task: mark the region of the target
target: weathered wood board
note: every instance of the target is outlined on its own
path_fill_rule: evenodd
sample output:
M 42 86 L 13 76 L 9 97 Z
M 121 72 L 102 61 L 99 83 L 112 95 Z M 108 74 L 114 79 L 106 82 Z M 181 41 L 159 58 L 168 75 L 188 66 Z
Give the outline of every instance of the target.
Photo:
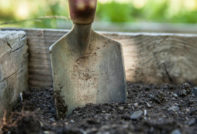
M 2 116 L 3 110 L 11 108 L 11 106 L 16 100 L 20 93 L 21 92 L 28 88 L 28 75 L 27 77 L 28 71 L 28 58 L 26 41 L 26 37 L 25 32 L 21 31 L 0 31 L 0 116 Z
M 197 84 L 197 72 L 195 71 L 197 66 L 197 58 L 195 58 L 197 55 L 197 35 L 189 35 L 167 34 L 135 34 L 137 35 L 130 36 L 126 38 L 124 37 L 117 38 L 123 45 L 125 63 L 125 67 L 127 75 L 127 80 L 134 82 L 154 83 L 158 84 L 167 83 L 175 83 L 191 82 Z
M 197 84 L 197 71 L 195 70 L 197 67 L 197 50 L 197 35 L 193 34 L 164 34 L 136 33 L 112 33 L 100 32 L 110 38 L 114 39 L 118 41 L 122 44 L 126 74 L 127 80 L 133 82 L 156 83 L 154 84 L 169 83 L 181 83 L 187 81 Z M 68 32 L 67 30 L 28 29 L 27 29 L 17 29 L 26 31 L 27 35 L 30 55 L 29 72 L 29 83 L 30 87 L 52 87 L 52 80 L 50 63 L 49 52 L 48 48 L 51 45 L 62 36 Z

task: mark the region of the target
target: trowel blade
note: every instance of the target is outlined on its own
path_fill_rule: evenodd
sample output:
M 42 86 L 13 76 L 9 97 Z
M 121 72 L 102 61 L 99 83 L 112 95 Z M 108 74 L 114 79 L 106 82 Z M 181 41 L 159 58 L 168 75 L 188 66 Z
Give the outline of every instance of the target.
M 80 46 L 80 42 L 78 42 L 75 36 L 72 32 L 63 37 L 52 46 L 50 48 L 51 63 L 53 72 L 53 82 L 55 93 L 56 106 L 59 117 L 63 117 L 71 113 L 74 108 L 84 106 L 89 103 L 98 104 L 120 102 L 124 102 L 126 99 L 126 87 L 124 67 L 123 61 L 122 54 L 121 44 L 117 42 L 96 33 L 92 31 L 90 41 L 88 46 L 84 51 Z

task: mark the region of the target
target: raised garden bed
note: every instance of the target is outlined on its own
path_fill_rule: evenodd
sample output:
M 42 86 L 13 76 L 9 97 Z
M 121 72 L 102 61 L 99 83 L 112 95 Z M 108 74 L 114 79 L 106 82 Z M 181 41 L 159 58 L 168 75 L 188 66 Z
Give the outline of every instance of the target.
M 194 134 L 197 132 L 197 99 L 196 94 L 197 74 L 196 70 L 197 66 L 197 53 L 196 49 L 197 43 L 197 35 L 185 34 L 152 34 L 138 33 L 134 34 L 130 33 L 102 33 L 105 35 L 118 41 L 122 44 L 123 50 L 128 89 L 128 98 L 126 103 L 122 104 L 114 104 L 94 105 L 90 104 L 83 108 L 77 108 L 69 117 L 64 120 L 58 120 L 55 115 L 55 110 L 53 100 L 52 78 L 51 74 L 50 61 L 48 47 L 68 31 L 59 30 L 25 29 L 8 29 L 11 30 L 25 30 L 27 38 L 27 43 L 29 47 L 29 84 L 30 90 L 23 93 L 23 99 L 19 100 L 18 104 L 13 110 L 13 116 L 6 121 L 4 121 L 3 130 L 6 133 L 12 132 L 20 134 L 25 133 L 43 133 L 47 134 L 60 133 L 89 133 L 119 133 L 162 134 L 170 133 L 175 134 L 183 133 Z
M 21 93 L 28 88 L 28 76 L 27 78 L 28 70 L 28 56 L 26 40 L 25 32 L 21 31 L 8 31 L 4 32 L 0 31 L 0 118 L 2 117 L 3 113 L 6 109 L 8 112 L 16 100 L 19 94 Z

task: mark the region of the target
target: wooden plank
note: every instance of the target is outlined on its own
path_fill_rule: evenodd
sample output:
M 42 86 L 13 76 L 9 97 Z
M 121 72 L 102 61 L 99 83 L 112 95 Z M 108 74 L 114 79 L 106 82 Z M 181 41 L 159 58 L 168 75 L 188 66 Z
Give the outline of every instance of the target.
M 51 79 L 50 74 L 49 76 L 41 75 L 38 77 L 38 76 L 33 74 L 29 74 L 29 78 L 33 79 L 31 80 L 39 81 L 52 82 L 52 77 Z
M 8 113 L 9 112 L 17 99 L 19 95 L 19 93 L 27 89 L 28 87 L 28 76 L 27 78 L 28 70 L 28 65 L 27 48 L 25 32 L 21 31 L 20 32 L 12 31 L 0 31 L 0 118 L 2 117 L 4 109 L 5 111 L 6 109 Z
M 99 32 L 103 35 L 116 40 L 122 44 L 124 59 L 127 80 L 133 82 L 137 82 L 152 83 L 159 84 L 168 82 L 169 83 L 181 83 L 187 81 L 197 84 L 197 74 L 196 70 L 197 66 L 197 61 L 195 57 L 197 56 L 197 35 L 193 34 L 172 34 L 164 33 L 166 34 L 154 33 L 117 33 Z M 42 72 L 46 70 L 51 73 L 50 63 L 50 59 L 42 57 L 48 57 L 48 47 L 56 41 L 61 37 L 69 31 L 65 30 L 39 29 L 23 29 L 27 34 L 28 39 L 28 43 L 30 47 L 30 51 L 32 55 L 30 53 L 30 63 L 29 68 L 31 71 L 36 70 L 34 74 L 34 78 L 29 78 L 29 83 L 31 83 L 31 87 L 45 87 L 46 85 L 50 87 L 52 86 L 52 82 L 48 82 L 47 84 L 41 80 L 39 82 L 34 80 L 37 78 L 42 76 Z M 22 30 L 20 29 L 11 29 L 14 30 Z M 38 54 L 38 56 L 34 55 Z
M 51 82 L 52 83 L 51 81 L 47 81 L 45 82 L 46 81 L 42 82 L 44 81 L 39 80 L 35 80 L 31 79 L 33 80 L 29 81 L 29 87 L 32 88 L 38 89 L 47 88 L 51 88 L 52 86 Z

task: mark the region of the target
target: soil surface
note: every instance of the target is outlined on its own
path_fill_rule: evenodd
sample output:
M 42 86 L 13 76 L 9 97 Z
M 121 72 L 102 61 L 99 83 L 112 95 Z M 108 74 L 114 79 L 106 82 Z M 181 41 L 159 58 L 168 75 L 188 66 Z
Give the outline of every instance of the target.
M 120 103 L 97 105 L 89 104 L 82 108 L 75 109 L 71 115 L 63 120 L 58 120 L 56 117 L 56 112 L 53 99 L 53 89 L 31 89 L 28 91 L 23 93 L 14 109 L 12 114 L 6 119 L 2 120 L 1 131 L 4 134 L 197 134 L 197 87 L 189 83 L 186 83 L 179 85 L 164 84 L 159 86 L 153 85 L 137 84 L 127 83 L 128 87 L 128 97 L 126 103 Z

